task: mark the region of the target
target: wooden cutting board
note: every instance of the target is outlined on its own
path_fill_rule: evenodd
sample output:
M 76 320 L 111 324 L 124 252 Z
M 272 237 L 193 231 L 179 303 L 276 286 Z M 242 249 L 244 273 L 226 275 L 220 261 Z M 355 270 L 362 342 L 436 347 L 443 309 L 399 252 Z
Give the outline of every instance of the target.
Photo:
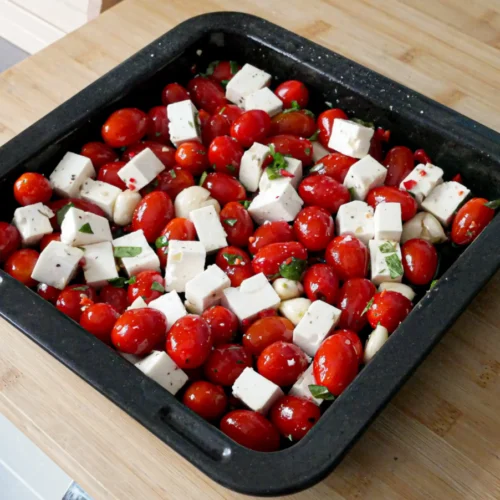
M 226 0 L 126 0 L 92 22 L 0 76 L 0 143 L 3 143 L 120 62 L 179 22 L 200 13 L 218 10 L 240 10 L 264 17 L 353 59 L 419 91 L 495 129 L 500 131 L 500 5 L 497 0 L 325 0 L 240 0 L 236 3 Z M 500 279 L 498 275 L 484 290 L 332 475 L 320 484 L 296 497 L 304 500 L 325 498 L 424 499 L 500 498 L 500 318 Z M 245 498 L 216 485 L 105 398 L 5 322 L 0 322 L 0 410 L 96 499 L 198 499 Z

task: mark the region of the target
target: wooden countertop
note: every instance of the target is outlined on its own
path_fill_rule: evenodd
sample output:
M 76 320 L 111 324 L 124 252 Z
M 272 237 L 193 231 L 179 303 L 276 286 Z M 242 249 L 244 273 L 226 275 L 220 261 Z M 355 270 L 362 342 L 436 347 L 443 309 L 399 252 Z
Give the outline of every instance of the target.
M 496 0 L 475 0 L 468 2 L 449 0 L 280 0 L 204 0 L 126 0 L 90 23 L 0 76 L 0 145 L 155 38 L 183 20 L 203 12 L 237 9 L 264 17 L 351 58 L 417 90 L 493 128 L 500 131 L 500 6 Z M 332 475 L 312 489 L 298 495 L 299 499 L 339 498 L 404 499 L 429 498 L 498 498 L 500 490 L 500 318 L 500 275 L 496 276 L 470 307 Z M 0 410 L 96 499 L 196 499 L 245 498 L 215 484 L 79 378 L 5 322 L 0 322 Z

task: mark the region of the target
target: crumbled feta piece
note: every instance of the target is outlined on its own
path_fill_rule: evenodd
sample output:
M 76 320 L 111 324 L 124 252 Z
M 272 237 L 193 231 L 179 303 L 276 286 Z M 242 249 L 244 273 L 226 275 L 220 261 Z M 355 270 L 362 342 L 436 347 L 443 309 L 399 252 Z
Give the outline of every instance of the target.
M 308 299 L 303 297 L 299 297 L 293 299 L 285 300 L 280 304 L 279 309 L 280 313 L 286 318 L 290 320 L 295 326 L 298 325 L 306 313 L 312 302 Z
M 266 191 L 285 183 L 289 183 L 296 189 L 297 189 L 302 179 L 303 171 L 302 162 L 294 158 L 290 158 L 286 157 L 285 159 L 286 167 L 283 169 L 287 172 L 287 176 L 281 175 L 276 178 L 269 178 L 270 171 L 266 169 L 264 170 L 259 183 L 259 189 L 261 192 Z
M 200 186 L 191 186 L 186 188 L 179 193 L 175 199 L 174 205 L 176 216 L 179 217 L 189 219 L 190 212 L 197 209 L 209 206 L 213 206 L 218 214 L 220 211 L 220 206 L 217 200 L 211 197 L 210 191 Z
M 125 226 L 131 223 L 135 209 L 142 199 L 140 194 L 135 191 L 126 190 L 120 193 L 119 193 L 116 199 L 113 210 L 113 221 L 116 225 Z
M 193 222 L 199 239 L 204 246 L 207 253 L 213 252 L 223 247 L 227 246 L 226 233 L 222 225 L 218 213 L 212 204 L 195 210 L 192 210 L 189 215 L 190 220 Z
M 344 180 L 344 186 L 348 188 L 355 200 L 364 200 L 366 197 L 369 191 L 375 187 L 382 186 L 385 180 L 387 173 L 387 169 L 381 164 L 369 155 L 368 155 L 363 158 L 351 166 Z
M 336 219 L 336 230 L 338 235 L 351 234 L 367 245 L 369 241 L 374 238 L 374 213 L 373 208 L 363 201 L 352 201 L 341 206 L 338 211 Z
M 268 85 L 271 80 L 271 75 L 247 63 L 236 73 L 228 83 L 226 87 L 226 98 L 231 102 L 243 108 L 245 97 Z
M 137 297 L 133 302 L 127 309 L 128 310 L 130 310 L 144 308 L 148 307 L 148 305 L 144 300 L 142 297 Z
M 192 279 L 203 272 L 205 266 L 206 252 L 204 245 L 198 241 L 188 241 L 170 240 L 168 256 L 165 275 L 166 285 L 166 290 L 171 291 L 184 292 L 186 284 Z
M 330 151 L 323 147 L 319 141 L 313 141 L 312 144 L 312 154 L 313 162 L 316 163 L 320 161 L 321 159 L 330 154 Z
M 12 224 L 17 228 L 21 236 L 23 244 L 27 246 L 38 244 L 45 234 L 49 234 L 54 232 L 49 219 L 55 216 L 51 209 L 41 203 L 37 203 L 17 208 L 14 213 Z
M 142 230 L 138 230 L 113 240 L 114 253 L 116 254 L 122 252 L 124 248 L 128 248 L 139 249 L 141 250 L 137 255 L 128 257 L 119 257 L 129 277 L 133 276 L 142 271 L 149 270 L 160 271 L 160 264 L 158 256 L 149 245 Z
M 259 188 L 259 182 L 263 174 L 263 170 L 262 167 L 266 158 L 270 151 L 268 146 L 255 142 L 243 155 L 240 166 L 239 175 L 239 180 L 248 192 L 256 192 Z
M 108 183 L 91 179 L 87 179 L 82 186 L 80 193 L 80 197 L 84 200 L 93 203 L 103 210 L 107 216 L 111 219 L 113 214 L 114 205 L 118 196 L 122 191 L 121 189 Z
M 138 369 L 165 389 L 170 393 L 174 395 L 183 387 L 188 380 L 188 377 L 184 371 L 179 368 L 166 352 L 162 351 L 154 351 L 140 361 L 134 364 Z
M 166 316 L 167 322 L 167 333 L 176 321 L 187 314 L 187 312 L 177 292 L 174 290 L 159 297 L 153 300 L 149 303 L 149 307 L 160 311 Z
M 191 141 L 196 141 L 201 142 L 201 136 L 198 112 L 191 100 L 185 100 L 167 105 L 167 114 L 169 121 L 169 132 L 171 142 L 177 147 L 184 142 Z
M 381 292 L 385 290 L 392 291 L 396 292 L 401 294 L 407 298 L 412 302 L 416 294 L 410 286 L 401 283 L 393 282 L 384 282 L 379 285 L 378 290 Z
M 122 179 L 128 189 L 132 191 L 139 191 L 155 179 L 158 174 L 165 170 L 165 166 L 163 164 L 153 152 L 150 148 L 146 148 L 135 156 L 119 170 L 117 175 Z
M 401 282 L 404 272 L 402 262 L 402 258 L 400 246 L 398 242 L 385 240 L 370 240 L 369 245 L 371 264 L 371 280 L 376 286 L 384 282 Z
M 52 187 L 55 193 L 61 197 L 78 198 L 81 186 L 89 178 L 93 178 L 97 175 L 90 159 L 84 156 L 76 154 L 71 152 L 67 152 L 51 174 L 49 178 Z
M 401 204 L 397 203 L 381 203 L 376 206 L 374 216 L 374 238 L 377 240 L 383 240 L 400 241 L 402 232 Z
M 389 337 L 388 331 L 386 328 L 379 324 L 368 337 L 366 342 L 364 352 L 363 359 L 364 365 L 371 361 L 375 355 L 385 343 Z
M 322 399 L 318 399 L 313 397 L 309 388 L 309 385 L 317 385 L 314 375 L 313 370 L 313 364 L 311 363 L 309 367 L 302 374 L 295 383 L 289 391 L 289 395 L 300 397 L 311 401 L 317 405 L 321 405 L 323 401 Z
M 341 119 L 338 118 L 334 120 L 331 135 L 329 140 L 328 147 L 345 155 L 356 158 L 362 158 L 368 154 L 371 144 L 371 140 L 374 134 L 374 129 L 362 125 L 353 121 Z
M 244 99 L 244 107 L 245 111 L 256 110 L 261 110 L 266 112 L 272 117 L 281 112 L 283 107 L 283 103 L 267 86 L 248 95 Z
M 296 281 L 284 278 L 279 278 L 273 281 L 272 285 L 274 289 L 282 301 L 299 297 L 304 293 L 304 289 L 300 281 Z
M 86 212 L 75 207 L 71 207 L 65 214 L 61 227 L 61 241 L 72 246 L 80 246 L 112 240 L 112 236 L 110 228 L 109 221 L 104 217 L 99 216 L 90 212 Z
M 304 352 L 310 356 L 314 356 L 324 340 L 333 330 L 340 320 L 341 311 L 333 306 L 321 300 L 316 300 L 310 305 L 305 314 L 294 330 L 293 335 L 293 343 L 299 346 Z
M 415 198 L 420 205 L 426 196 L 427 197 L 435 187 L 443 182 L 443 170 L 437 166 L 427 163 L 426 165 L 420 164 L 413 169 L 408 176 L 404 178 L 400 185 L 400 189 L 410 192 Z
M 117 270 L 111 242 L 107 241 L 84 246 L 82 248 L 84 252 L 85 263 L 83 267 L 85 280 L 88 285 L 99 288 L 108 284 L 108 281 L 118 278 L 118 274 Z
M 84 255 L 83 251 L 65 244 L 59 241 L 51 241 L 41 253 L 33 270 L 31 276 L 34 280 L 54 287 L 60 290 L 64 289 L 74 276 L 78 268 L 80 260 Z
M 232 392 L 233 396 L 239 399 L 252 410 L 266 415 L 275 402 L 284 395 L 279 386 L 262 376 L 251 368 L 246 367 L 235 381 L 232 387 Z
M 429 194 L 422 203 L 422 208 L 436 217 L 443 226 L 449 226 L 455 212 L 470 194 L 470 190 L 458 182 L 451 181 L 437 185 Z

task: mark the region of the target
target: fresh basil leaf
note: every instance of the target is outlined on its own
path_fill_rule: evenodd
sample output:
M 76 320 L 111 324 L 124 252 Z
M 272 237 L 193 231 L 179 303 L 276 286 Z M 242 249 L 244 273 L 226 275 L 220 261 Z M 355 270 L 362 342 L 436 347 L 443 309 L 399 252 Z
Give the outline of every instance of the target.
M 89 223 L 85 223 L 80 227 L 79 232 L 87 234 L 94 234 L 94 233 Z
M 229 171 L 234 173 L 236 171 L 236 167 L 230 164 L 226 165 L 226 167 Z
M 223 222 L 228 225 L 232 227 L 236 226 L 234 225 L 239 221 L 236 219 L 225 219 Z
M 237 260 L 242 258 L 241 257 L 241 256 L 236 254 L 224 253 L 223 252 L 223 257 L 225 258 L 229 265 L 235 265 Z
M 352 187 L 350 188 L 348 188 L 348 192 L 349 190 L 351 200 L 355 200 L 356 193 L 354 188 Z
M 319 128 L 313 135 L 308 138 L 309 141 L 317 141 L 317 140 L 319 136 Z
M 311 148 L 305 148 L 305 150 L 304 150 L 306 155 L 310 155 L 311 153 Z
M 239 70 L 239 66 L 237 62 L 235 61 L 230 61 L 230 71 L 232 75 L 235 75 Z
M 483 205 L 485 206 L 494 210 L 495 210 L 500 207 L 500 199 L 496 199 L 498 200 L 493 200 L 486 203 Z
M 436 279 L 431 282 L 429 290 L 431 290 L 437 285 L 439 280 Z
M 135 284 L 137 279 L 135 275 L 133 276 L 128 280 L 127 284 Z
M 165 290 L 164 286 L 160 283 L 156 281 L 154 281 L 151 285 L 151 290 L 157 291 L 164 294 Z
M 129 284 L 133 284 L 136 282 L 136 278 L 137 277 L 133 276 L 129 279 L 127 279 L 123 277 L 119 277 L 108 281 L 109 284 L 117 288 L 122 288 L 126 285 Z
M 61 225 L 67 212 L 70 208 L 75 207 L 75 205 L 71 202 L 70 202 L 59 210 L 57 212 L 57 221 L 59 226 Z
M 391 279 L 395 279 L 403 275 L 404 271 L 402 263 L 400 259 L 396 253 L 394 253 L 384 258 L 387 264 Z
M 300 280 L 307 266 L 306 260 L 295 258 L 293 256 L 290 262 L 281 264 L 279 269 L 280 275 L 284 278 L 290 279 L 296 281 Z
M 143 252 L 141 247 L 126 246 L 122 246 L 124 247 L 115 247 L 114 250 L 114 257 L 117 258 L 128 258 L 135 257 Z
M 396 252 L 396 245 L 387 241 L 383 243 L 383 244 L 379 246 L 379 250 L 383 253 L 392 253 Z
M 200 178 L 199 182 L 199 186 L 202 186 L 204 183 L 208 175 L 207 171 L 203 172 Z
M 252 201 L 246 200 L 242 200 L 238 202 L 246 209 L 250 206 L 251 202 Z
M 308 386 L 310 392 L 313 397 L 317 399 L 330 400 L 335 400 L 336 397 L 332 394 L 330 393 L 326 387 L 319 385 L 312 384 Z
M 218 65 L 220 61 L 217 60 L 212 62 L 208 65 L 206 72 L 206 75 L 213 75 L 215 69 L 217 65 Z
M 158 248 L 163 248 L 168 246 L 169 244 L 168 238 L 165 236 L 161 236 L 157 238 L 155 242 L 155 247 Z
M 229 82 L 231 80 L 221 80 L 221 82 L 220 82 L 223 87 L 225 88 Z
M 373 296 L 368 302 L 363 310 L 361 314 L 361 316 L 365 315 L 371 307 L 374 301 L 374 300 Z

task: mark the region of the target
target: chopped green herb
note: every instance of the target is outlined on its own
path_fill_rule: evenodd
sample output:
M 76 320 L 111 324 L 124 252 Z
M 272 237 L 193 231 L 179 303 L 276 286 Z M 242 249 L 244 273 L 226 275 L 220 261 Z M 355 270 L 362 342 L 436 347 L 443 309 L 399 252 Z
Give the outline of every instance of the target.
M 317 141 L 319 134 L 319 128 L 313 135 L 308 138 L 309 141 Z
M 223 114 L 226 109 L 225 105 L 219 112 L 219 114 Z
M 87 234 L 94 234 L 94 233 L 89 223 L 86 223 L 80 227 L 79 232 Z
M 134 257 L 142 253 L 142 247 L 124 246 L 122 247 L 115 247 L 114 250 L 114 257 L 117 258 L 127 258 Z
M 471 231 L 469 229 L 466 233 L 466 236 L 469 237 L 473 237 L 474 235 L 475 234 Z
M 281 171 L 287 169 L 287 164 L 284 155 L 275 151 L 274 145 L 269 145 L 270 153 L 274 161 L 266 168 L 266 173 L 269 179 L 272 180 L 282 177 Z
M 335 396 L 329 392 L 327 388 L 323 386 L 312 384 L 308 386 L 310 392 L 313 397 L 317 399 L 330 400 L 334 400 Z
M 396 253 L 394 253 L 384 258 L 388 267 L 391 279 L 395 279 L 403 275 L 404 271 L 401 260 Z
M 88 291 L 88 286 L 79 286 L 81 287 L 76 287 L 72 288 L 72 290 L 79 291 Z
M 311 148 L 305 148 L 305 153 L 306 155 L 310 155 L 311 153 Z
M 153 187 L 157 187 L 159 185 L 159 181 L 158 178 L 156 178 L 152 181 L 151 186 Z
M 160 283 L 156 281 L 154 281 L 151 285 L 151 290 L 157 291 L 164 294 L 165 290 L 164 286 Z
M 379 250 L 383 253 L 392 253 L 396 252 L 396 245 L 388 241 L 387 241 L 383 243 L 383 244 L 379 246 Z
M 123 277 L 119 277 L 108 281 L 109 284 L 117 288 L 122 288 L 127 284 L 133 284 L 136 282 L 136 278 L 137 277 L 133 276 L 131 278 L 127 280 L 127 279 Z
M 431 290 L 438 284 L 438 280 L 436 279 L 431 282 L 429 290 Z
M 57 212 L 57 221 L 59 226 L 61 225 L 67 212 L 70 208 L 75 207 L 75 205 L 71 202 L 70 202 L 59 210 Z
M 188 124 L 191 126 L 189 127 L 194 127 L 194 123 L 192 121 L 188 121 Z
M 229 265 L 235 265 L 237 260 L 242 258 L 241 257 L 241 256 L 236 254 L 224 253 L 223 252 L 223 257 L 225 258 Z
M 246 209 L 250 206 L 251 202 L 252 201 L 246 200 L 242 200 L 238 202 Z
M 352 187 L 350 188 L 348 188 L 348 192 L 349 190 L 351 200 L 354 200 L 356 195 L 355 189 Z
M 311 117 L 314 118 L 315 118 L 315 116 L 313 112 L 307 109 L 304 109 L 303 111 L 306 115 Z
M 373 296 L 368 302 L 363 310 L 361 314 L 361 316 L 365 315 L 371 307 L 373 303 L 374 299 Z
M 237 62 L 235 61 L 230 61 L 230 71 L 232 75 L 235 75 L 239 70 L 239 66 Z
M 229 171 L 234 173 L 236 171 L 236 167 L 230 164 L 226 165 L 226 167 Z
M 220 61 L 217 60 L 212 62 L 208 65 L 206 72 L 206 75 L 211 75 L 213 74 L 216 67 L 219 63 Z
M 135 275 L 133 276 L 128 280 L 128 284 L 135 284 L 137 279 Z
M 161 136 L 162 134 L 162 132 L 156 132 L 155 135 L 157 137 Z
M 208 173 L 207 172 L 203 172 L 200 178 L 199 182 L 199 186 L 202 186 L 204 183 L 208 175 Z
M 238 360 L 237 359 L 236 364 L 244 364 L 243 360 Z
M 324 167 L 323 163 L 319 163 L 315 165 L 310 169 L 311 174 L 312 173 L 317 172 L 320 172 Z
M 366 127 L 370 128 L 375 129 L 375 124 L 372 122 L 365 121 L 361 119 L 357 118 L 353 118 L 352 121 Z
M 221 80 L 221 82 L 220 82 L 223 87 L 225 88 L 229 82 L 229 80 Z
M 85 252 L 86 249 L 83 247 L 79 246 L 75 247 L 79 249 L 84 252 Z
M 498 200 L 493 200 L 486 203 L 483 205 L 494 210 L 500 207 L 500 199 L 496 199 Z
M 165 236 L 161 236 L 156 239 L 155 244 L 156 248 L 160 248 L 167 247 L 169 244 L 168 238 Z
M 174 169 L 171 169 L 169 172 L 170 175 L 172 179 L 174 179 L 178 176 L 177 175 Z
M 300 280 L 307 266 L 306 260 L 296 258 L 292 256 L 291 262 L 281 264 L 279 270 L 282 277 L 296 281 Z
M 228 225 L 232 227 L 236 226 L 234 225 L 239 221 L 236 219 L 225 219 L 223 222 Z
M 291 102 L 291 107 L 283 111 L 284 114 L 300 110 L 301 109 L 300 106 L 297 101 L 295 101 L 295 100 Z

